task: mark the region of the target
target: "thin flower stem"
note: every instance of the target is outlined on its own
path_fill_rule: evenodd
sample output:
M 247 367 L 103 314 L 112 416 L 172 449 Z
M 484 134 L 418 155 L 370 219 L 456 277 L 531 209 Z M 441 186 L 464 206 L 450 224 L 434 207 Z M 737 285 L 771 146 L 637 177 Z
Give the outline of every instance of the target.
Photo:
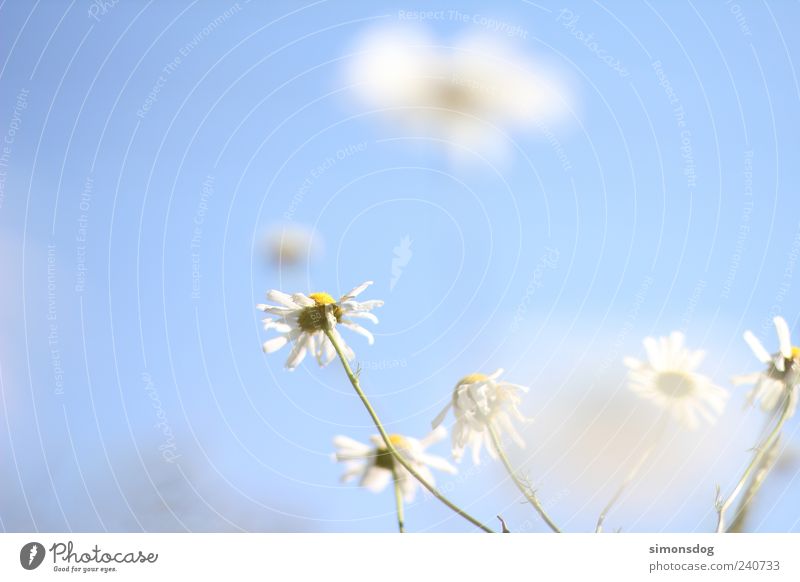
M 603 524 L 611 508 L 618 502 L 627 488 L 638 475 L 644 465 L 651 455 L 659 441 L 667 425 L 666 420 L 666 416 L 662 416 L 657 433 L 657 435 L 652 444 L 647 448 L 634 467 L 633 467 L 602 511 L 598 518 L 595 533 L 602 533 L 603 529 Z
M 735 517 L 726 531 L 735 533 L 743 531 L 751 508 L 756 497 L 767 476 L 771 470 L 776 460 L 780 446 L 780 437 L 774 441 L 774 442 L 768 454 L 763 457 L 761 462 L 755 471 L 749 485 L 743 495 L 738 507 L 734 513 Z
M 556 533 L 561 533 L 560 529 L 552 520 L 545 511 L 534 490 L 520 477 L 511 464 L 507 456 L 497 433 L 490 420 L 485 422 L 493 444 L 506 470 L 512 479 L 514 483 L 527 500 L 534 508 L 552 531 Z
M 448 499 L 433 486 L 425 480 L 397 450 L 392 443 L 377 414 L 360 386 L 359 378 L 353 372 L 336 339 L 329 329 L 325 329 L 326 335 L 331 342 L 341 362 L 351 384 L 370 415 L 383 440 L 387 450 L 393 457 L 402 466 L 437 499 L 457 514 L 485 532 L 490 533 L 495 533 L 492 529 L 470 515 Z
M 738 496 L 742 491 L 751 475 L 756 468 L 761 466 L 763 458 L 772 451 L 773 446 L 780 436 L 781 430 L 791 411 L 792 400 L 788 394 L 784 401 L 784 406 L 775 426 L 762 443 L 758 445 L 753 458 L 745 470 L 733 491 L 724 502 L 718 502 L 718 520 L 716 529 L 716 533 L 722 533 L 726 531 L 725 518 L 725 513 L 733 504 Z M 765 479 L 767 475 L 762 475 L 761 480 Z
M 397 474 L 397 472 L 393 470 L 394 492 L 395 494 L 396 510 L 399 533 L 405 533 L 404 524 L 404 509 L 402 492 Z

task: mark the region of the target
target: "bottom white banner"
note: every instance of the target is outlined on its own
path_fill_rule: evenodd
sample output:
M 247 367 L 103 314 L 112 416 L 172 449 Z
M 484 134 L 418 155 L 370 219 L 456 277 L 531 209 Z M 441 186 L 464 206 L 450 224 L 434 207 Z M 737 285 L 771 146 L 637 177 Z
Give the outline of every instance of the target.
M 729 580 L 800 581 L 800 534 L 513 534 L 507 535 L 425 534 L 411 535 L 387 534 L 0 534 L 0 580 L 182 580 L 186 579 L 269 580 L 319 579 L 337 581 L 431 579 L 436 576 L 465 576 L 467 580 L 557 580 L 561 579 L 631 581 L 654 580 Z

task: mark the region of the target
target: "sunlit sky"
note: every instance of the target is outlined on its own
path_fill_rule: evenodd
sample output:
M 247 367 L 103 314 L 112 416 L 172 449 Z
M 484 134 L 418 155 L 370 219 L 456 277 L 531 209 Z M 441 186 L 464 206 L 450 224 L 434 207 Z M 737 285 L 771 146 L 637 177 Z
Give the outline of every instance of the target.
M 701 371 L 732 392 L 728 408 L 718 424 L 692 433 L 672 424 L 642 474 L 607 522 L 624 531 L 710 531 L 714 525 L 714 485 L 729 489 L 742 471 L 765 419 L 760 409 L 745 408 L 745 387 L 733 387 L 730 377 L 760 367 L 740 336 L 751 328 L 771 350 L 778 348 L 771 317 L 783 314 L 796 336 L 798 328 L 800 92 L 796 68 L 798 3 L 666 2 L 390 2 L 38 2 L 0 4 L 0 164 L 0 265 L 3 273 L 0 346 L 0 528 L 9 531 L 394 531 L 394 497 L 340 483 L 331 440 L 338 433 L 366 442 L 375 430 L 337 363 L 321 370 L 310 358 L 294 373 L 282 369 L 288 350 L 265 356 L 259 304 L 268 289 L 341 294 L 367 279 L 376 282 L 362 297 L 384 300 L 374 346 L 344 330 L 362 368 L 361 380 L 390 431 L 423 437 L 461 375 L 503 367 L 507 380 L 532 387 L 522 406 L 526 449 L 510 449 L 556 520 L 568 531 L 592 530 L 597 515 L 650 437 L 660 411 L 626 390 L 624 355 L 642 356 L 641 339 L 682 329 L 690 347 L 708 350 Z M 389 28 L 421 35 L 437 50 L 446 52 L 466 38 L 482 38 L 561 80 L 570 110 L 550 125 L 533 128 L 510 122 L 487 126 L 487 140 L 501 148 L 458 148 L 361 100 L 349 73 L 365 34 Z M 489 523 L 500 513 L 515 531 L 545 531 L 494 461 L 476 467 L 466 457 L 457 476 L 439 475 L 444 492 Z M 800 531 L 797 418 L 785 427 L 786 454 L 764 489 L 749 527 L 758 531 Z M 301 265 L 278 267 L 264 256 L 264 234 L 287 223 L 314 231 L 316 250 Z M 410 531 L 470 531 L 474 528 L 422 494 L 406 511 Z M 447 457 L 448 441 L 430 450 Z M 398 268 L 396 246 L 408 249 Z

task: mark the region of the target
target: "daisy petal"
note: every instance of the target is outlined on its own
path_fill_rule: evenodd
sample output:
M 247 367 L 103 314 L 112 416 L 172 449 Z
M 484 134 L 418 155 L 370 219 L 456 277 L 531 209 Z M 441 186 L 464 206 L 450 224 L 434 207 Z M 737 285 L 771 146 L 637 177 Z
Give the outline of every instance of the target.
M 293 301 L 291 296 L 287 294 L 277 290 L 269 290 L 266 295 L 268 299 L 285 307 L 291 308 L 293 309 L 299 306 Z
M 292 300 L 298 305 L 302 307 L 312 307 L 316 305 L 316 303 L 314 300 L 302 293 L 296 293 L 291 296 Z
M 288 338 L 285 336 L 280 336 L 269 340 L 263 343 L 263 351 L 268 354 L 276 351 L 280 349 L 288 343 Z
M 374 345 L 374 337 L 372 333 L 363 327 L 355 323 L 344 320 L 341 320 L 341 325 L 365 337 L 370 345 Z
M 439 412 L 432 422 L 432 428 L 436 429 L 440 426 L 449 411 L 452 406 L 452 400 Z
M 771 362 L 772 358 L 763 345 L 750 330 L 749 330 L 744 333 L 743 338 L 751 349 L 754 354 L 762 363 L 767 364 Z
M 792 357 L 792 348 L 789 328 L 786 321 L 783 317 L 777 316 L 773 319 L 779 340 L 780 352 L 784 358 L 789 359 Z
M 341 301 L 346 301 L 356 297 L 365 290 L 371 285 L 373 284 L 373 281 L 367 281 L 354 288 L 342 297 Z
M 310 336 L 307 334 L 303 334 L 297 340 L 286 362 L 286 366 L 289 370 L 293 370 L 302 362 L 305 357 Z
M 348 318 L 359 318 L 366 319 L 374 324 L 378 324 L 379 322 L 378 318 L 373 313 L 364 311 L 348 311 L 344 310 Z

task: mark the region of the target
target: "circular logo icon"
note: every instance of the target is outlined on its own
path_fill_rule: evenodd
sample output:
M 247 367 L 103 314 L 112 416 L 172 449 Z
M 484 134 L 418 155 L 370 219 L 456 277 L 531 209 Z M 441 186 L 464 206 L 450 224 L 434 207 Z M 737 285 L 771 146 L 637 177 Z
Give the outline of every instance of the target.
M 45 557 L 45 549 L 43 545 L 37 542 L 29 542 L 23 546 L 20 552 L 20 562 L 23 568 L 27 570 L 32 570 L 41 565 Z

